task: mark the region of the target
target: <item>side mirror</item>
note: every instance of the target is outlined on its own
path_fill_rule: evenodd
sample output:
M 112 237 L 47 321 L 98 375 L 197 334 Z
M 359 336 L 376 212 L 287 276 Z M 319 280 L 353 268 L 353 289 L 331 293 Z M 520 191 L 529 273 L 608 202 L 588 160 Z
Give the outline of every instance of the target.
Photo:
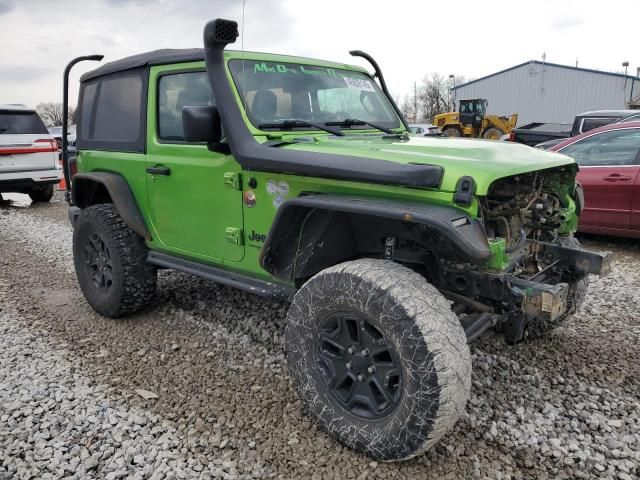
M 184 106 L 182 109 L 182 117 L 184 137 L 185 141 L 190 142 L 205 142 L 209 144 L 215 144 L 219 143 L 222 137 L 222 125 L 220 115 L 217 107 L 207 105 L 201 106 Z

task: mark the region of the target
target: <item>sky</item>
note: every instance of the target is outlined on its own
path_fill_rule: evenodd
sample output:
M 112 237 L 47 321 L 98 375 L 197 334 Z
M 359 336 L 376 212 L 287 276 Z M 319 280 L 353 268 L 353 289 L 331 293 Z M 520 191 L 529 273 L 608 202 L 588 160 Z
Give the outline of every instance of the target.
M 348 50 L 359 49 L 371 54 L 381 66 L 390 90 L 399 100 L 412 90 L 414 82 L 433 72 L 477 78 L 532 59 L 541 60 L 544 53 L 548 62 L 579 66 L 609 71 L 623 71 L 622 61 L 630 61 L 629 73 L 635 73 L 640 64 L 636 23 L 640 17 L 640 0 L 552 0 L 497 2 L 476 1 L 384 0 L 351 1 L 345 0 L 245 0 L 244 49 L 319 58 L 366 66 L 366 61 L 348 56 Z M 22 103 L 32 107 L 41 102 L 58 102 L 62 100 L 62 73 L 67 62 L 78 55 L 104 54 L 103 63 L 141 52 L 162 48 L 202 47 L 202 30 L 208 20 L 219 17 L 242 21 L 243 1 L 237 0 L 0 0 L 0 103 Z M 80 74 L 98 66 L 91 61 L 75 67 L 71 79 L 70 100 L 75 105 Z M 241 48 L 241 38 L 233 48 Z

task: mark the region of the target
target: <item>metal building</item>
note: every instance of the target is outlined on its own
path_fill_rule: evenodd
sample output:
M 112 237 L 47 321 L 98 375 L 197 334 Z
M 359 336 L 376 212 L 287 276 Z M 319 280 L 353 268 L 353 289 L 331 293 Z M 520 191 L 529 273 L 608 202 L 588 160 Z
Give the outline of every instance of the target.
M 640 77 L 543 62 L 533 60 L 454 87 L 452 95 L 455 100 L 478 98 L 486 98 L 488 102 L 488 113 L 502 115 L 518 113 L 518 125 L 536 122 L 571 123 L 575 115 L 585 111 L 595 110 L 640 108 Z

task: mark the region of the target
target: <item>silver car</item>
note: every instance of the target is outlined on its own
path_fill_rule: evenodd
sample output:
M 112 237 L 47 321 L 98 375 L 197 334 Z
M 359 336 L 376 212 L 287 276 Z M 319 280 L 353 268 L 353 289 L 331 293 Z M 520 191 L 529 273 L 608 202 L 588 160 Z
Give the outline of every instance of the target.
M 441 133 L 437 126 L 430 124 L 409 124 L 411 135 L 418 136 L 439 136 Z

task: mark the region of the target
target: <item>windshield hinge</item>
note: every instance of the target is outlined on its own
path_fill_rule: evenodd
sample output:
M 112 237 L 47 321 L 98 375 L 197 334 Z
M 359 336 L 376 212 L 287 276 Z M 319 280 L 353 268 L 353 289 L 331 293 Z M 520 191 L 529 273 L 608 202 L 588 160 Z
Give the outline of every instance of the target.
M 456 186 L 456 190 L 454 196 L 454 203 L 465 206 L 469 206 L 472 204 L 473 198 L 475 192 L 476 186 L 475 182 L 473 178 L 469 176 L 462 176 L 458 181 Z
M 225 187 L 237 190 L 242 190 L 241 174 L 238 172 L 225 172 L 224 175 L 224 183 Z

